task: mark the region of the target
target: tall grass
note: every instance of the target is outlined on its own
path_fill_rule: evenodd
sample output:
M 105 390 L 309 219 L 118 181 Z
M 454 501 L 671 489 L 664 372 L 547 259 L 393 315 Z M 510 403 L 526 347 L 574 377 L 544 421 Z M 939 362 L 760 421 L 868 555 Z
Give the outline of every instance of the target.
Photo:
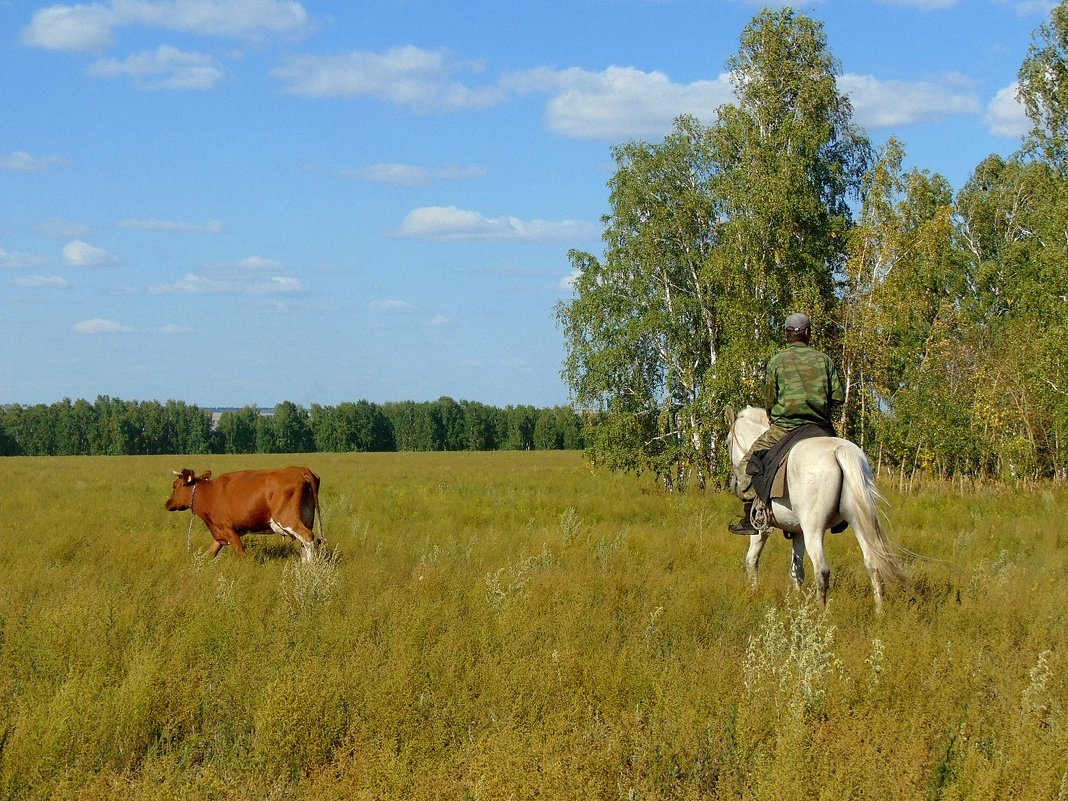
M 790 588 L 787 542 L 769 543 L 758 590 L 749 590 L 742 565 L 746 542 L 723 529 L 736 504 L 727 495 L 663 495 L 638 478 L 590 473 L 576 453 L 310 455 L 306 457 L 205 457 L 198 463 L 155 457 L 0 459 L 0 799 L 992 799 L 1068 799 L 1068 533 L 1058 525 L 1068 510 L 1068 488 L 1042 485 L 1021 496 L 995 487 L 961 493 L 935 484 L 909 497 L 888 492 L 890 535 L 911 552 L 908 589 L 889 595 L 883 616 L 876 616 L 857 545 L 849 533 L 828 539 L 832 584 L 826 611 Z M 328 549 L 321 560 L 303 565 L 295 546 L 274 536 L 247 539 L 250 559 L 203 558 L 209 535 L 198 520 L 187 552 L 188 515 L 164 512 L 171 468 L 225 470 L 287 463 L 301 459 L 320 474 Z

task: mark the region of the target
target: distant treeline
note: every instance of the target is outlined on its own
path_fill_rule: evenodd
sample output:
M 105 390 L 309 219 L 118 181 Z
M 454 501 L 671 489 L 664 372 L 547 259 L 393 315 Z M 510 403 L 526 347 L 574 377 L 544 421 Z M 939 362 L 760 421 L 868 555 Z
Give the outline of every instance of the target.
M 581 418 L 569 407 L 537 408 L 530 406 L 497 407 L 445 397 L 429 402 L 395 402 L 379 404 L 362 400 L 330 406 L 311 405 L 310 411 L 287 400 L 266 411 L 254 406 L 219 412 L 178 401 L 126 401 L 102 395 L 93 402 L 66 399 L 52 404 L 0 406 L 0 455 L 140 455 L 163 454 L 348 452 L 359 451 L 459 451 L 583 449 Z

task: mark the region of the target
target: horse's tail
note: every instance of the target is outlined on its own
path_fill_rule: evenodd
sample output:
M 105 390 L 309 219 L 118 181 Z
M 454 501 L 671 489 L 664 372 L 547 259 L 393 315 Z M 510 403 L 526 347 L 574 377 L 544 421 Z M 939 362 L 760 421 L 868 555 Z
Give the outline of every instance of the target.
M 850 513 L 850 522 L 853 526 L 857 537 L 865 547 L 873 566 L 883 580 L 899 585 L 905 582 L 905 574 L 893 552 L 893 545 L 883 530 L 879 517 L 877 503 L 883 499 L 875 486 L 874 477 L 862 451 L 851 443 L 847 445 L 839 445 L 835 450 L 836 459 L 842 471 L 847 504 L 842 504 Z

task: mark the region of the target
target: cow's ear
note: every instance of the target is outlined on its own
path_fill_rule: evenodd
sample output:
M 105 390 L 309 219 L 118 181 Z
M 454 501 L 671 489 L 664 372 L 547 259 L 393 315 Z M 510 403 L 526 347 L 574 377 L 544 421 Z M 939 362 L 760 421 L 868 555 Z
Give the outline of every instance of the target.
M 213 472 L 209 470 L 200 475 L 197 479 L 199 481 L 204 481 L 210 479 Z

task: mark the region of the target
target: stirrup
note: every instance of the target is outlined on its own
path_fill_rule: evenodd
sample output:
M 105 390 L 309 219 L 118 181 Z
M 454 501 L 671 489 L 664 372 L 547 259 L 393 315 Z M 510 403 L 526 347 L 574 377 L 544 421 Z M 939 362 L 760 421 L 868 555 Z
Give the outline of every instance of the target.
M 757 533 L 764 534 L 774 526 L 774 521 L 770 507 L 758 499 L 753 504 L 751 515 L 751 522 Z

